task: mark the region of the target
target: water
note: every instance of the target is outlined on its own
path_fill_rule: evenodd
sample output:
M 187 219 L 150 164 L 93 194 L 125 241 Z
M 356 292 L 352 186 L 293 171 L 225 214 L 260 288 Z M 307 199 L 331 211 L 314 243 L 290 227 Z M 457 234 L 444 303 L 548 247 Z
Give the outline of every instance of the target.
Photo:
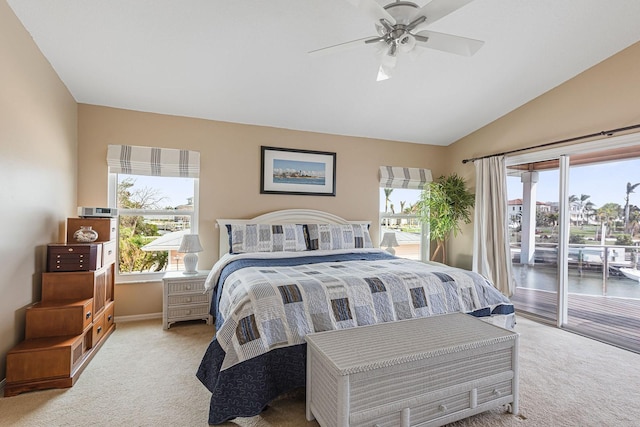
M 516 264 L 512 264 L 513 274 L 517 286 L 533 289 L 537 289 L 557 292 L 557 269 L 554 267 L 537 265 L 534 267 Z M 569 293 L 592 295 L 603 296 L 603 287 L 602 272 L 584 271 L 581 277 L 577 269 L 569 269 Z M 606 282 L 606 296 L 624 297 L 629 298 L 640 299 L 640 282 L 629 279 L 623 276 L 615 276 L 611 275 Z
M 273 183 L 288 184 L 294 184 L 317 185 L 325 185 L 325 181 L 326 181 L 324 177 L 319 178 L 285 177 L 281 177 L 273 176 Z

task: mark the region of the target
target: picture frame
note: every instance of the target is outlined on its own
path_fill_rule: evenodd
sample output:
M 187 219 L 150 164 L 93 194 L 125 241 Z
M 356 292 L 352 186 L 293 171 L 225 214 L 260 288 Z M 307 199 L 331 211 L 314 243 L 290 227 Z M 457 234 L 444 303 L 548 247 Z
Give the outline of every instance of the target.
M 336 196 L 336 153 L 275 147 L 261 146 L 261 175 L 260 194 L 281 194 L 327 196 Z

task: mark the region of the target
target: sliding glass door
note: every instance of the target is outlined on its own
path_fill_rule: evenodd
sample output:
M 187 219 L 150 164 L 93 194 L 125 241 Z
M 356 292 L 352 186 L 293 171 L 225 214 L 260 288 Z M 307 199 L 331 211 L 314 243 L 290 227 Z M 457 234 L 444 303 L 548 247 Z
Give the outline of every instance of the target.
M 514 299 L 518 308 L 539 317 L 556 322 L 557 318 L 558 284 L 558 245 L 559 237 L 558 208 L 559 204 L 558 185 L 558 162 L 545 162 L 536 164 L 519 165 L 509 168 L 507 182 L 509 198 L 508 203 L 511 254 L 515 291 Z
M 515 292 L 512 298 L 518 312 L 547 320 L 556 325 L 640 353 L 640 134 L 632 144 L 628 142 L 620 148 L 575 150 L 566 154 L 522 155 L 508 162 L 509 221 L 513 274 L 515 282 Z

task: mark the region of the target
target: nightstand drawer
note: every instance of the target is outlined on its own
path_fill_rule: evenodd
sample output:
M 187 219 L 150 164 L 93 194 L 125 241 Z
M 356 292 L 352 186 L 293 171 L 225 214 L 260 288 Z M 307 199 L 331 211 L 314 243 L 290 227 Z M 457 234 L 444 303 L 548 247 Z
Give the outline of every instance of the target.
M 187 280 L 185 281 L 173 281 L 169 282 L 168 287 L 168 295 L 179 294 L 191 293 L 204 292 L 204 280 L 192 281 Z
M 180 305 L 205 304 L 209 304 L 209 294 L 198 293 L 196 294 L 172 295 L 168 297 L 168 303 L 169 307 Z
M 205 304 L 201 305 L 186 306 L 174 307 L 168 307 L 168 318 L 169 320 L 181 318 L 185 318 L 194 317 L 199 318 L 203 316 L 207 316 L 209 313 L 209 304 Z

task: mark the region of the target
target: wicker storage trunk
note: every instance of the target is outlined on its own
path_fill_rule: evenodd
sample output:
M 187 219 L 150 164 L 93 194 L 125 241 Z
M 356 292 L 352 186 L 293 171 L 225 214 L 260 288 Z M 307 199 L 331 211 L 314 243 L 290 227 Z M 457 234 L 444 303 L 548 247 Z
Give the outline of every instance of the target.
M 315 416 L 322 427 L 343 426 L 364 426 L 377 427 L 440 426 L 503 405 L 508 405 L 512 413 L 518 412 L 518 334 L 490 324 L 466 314 L 457 313 L 312 334 L 307 336 L 307 419 L 312 420 Z

